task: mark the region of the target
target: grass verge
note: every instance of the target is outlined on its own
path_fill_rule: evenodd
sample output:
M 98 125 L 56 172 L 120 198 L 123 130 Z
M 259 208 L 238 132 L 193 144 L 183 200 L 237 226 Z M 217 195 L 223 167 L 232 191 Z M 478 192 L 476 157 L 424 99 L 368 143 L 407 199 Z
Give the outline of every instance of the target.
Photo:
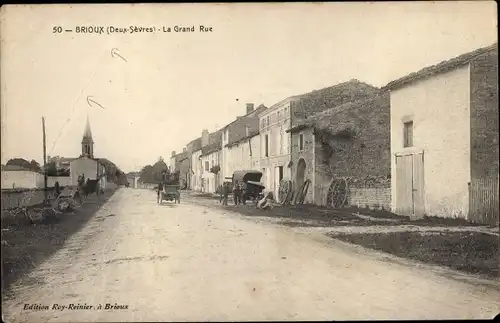
M 80 208 L 76 212 L 68 214 L 63 217 L 56 223 L 47 225 L 27 226 L 12 226 L 2 229 L 2 294 L 6 293 L 9 294 L 9 289 L 13 282 L 30 272 L 45 260 L 62 247 L 67 238 L 82 228 L 108 199 L 113 195 L 114 191 L 108 191 L 97 200 L 95 196 L 91 196 L 87 202 Z
M 347 234 L 327 234 L 332 238 L 369 248 L 385 252 L 402 258 L 406 258 L 431 264 L 445 266 L 465 273 L 482 275 L 491 278 L 499 278 L 499 247 L 498 236 L 494 235 L 476 232 L 435 232 L 431 233 L 409 232 L 391 232 L 393 233 Z

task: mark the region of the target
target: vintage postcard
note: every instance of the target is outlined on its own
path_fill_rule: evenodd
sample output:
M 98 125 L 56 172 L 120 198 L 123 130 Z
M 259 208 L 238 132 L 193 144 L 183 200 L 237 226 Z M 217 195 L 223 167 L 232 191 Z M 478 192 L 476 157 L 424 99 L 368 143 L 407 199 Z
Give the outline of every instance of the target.
M 499 130 L 497 6 L 495 1 L 411 2 L 248 3 L 4 5 L 0 10 L 2 270 L 2 319 L 6 322 L 89 322 L 375 320 L 494 319 L 500 312 L 499 241 Z

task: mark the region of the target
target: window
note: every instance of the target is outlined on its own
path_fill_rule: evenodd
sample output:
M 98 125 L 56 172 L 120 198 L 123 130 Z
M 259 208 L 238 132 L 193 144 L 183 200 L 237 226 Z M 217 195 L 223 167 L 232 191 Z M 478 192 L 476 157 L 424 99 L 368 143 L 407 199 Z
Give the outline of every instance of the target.
M 266 121 L 267 126 L 269 126 L 270 122 L 270 116 L 267 116 Z
M 280 121 L 281 111 L 278 111 L 277 113 L 277 117 L 278 121 Z
M 268 135 L 265 135 L 265 157 L 268 157 L 269 155 L 269 148 Z
M 205 170 L 208 171 L 209 171 L 209 162 L 207 161 L 205 161 Z
M 404 125 L 404 147 L 412 147 L 413 145 L 413 121 L 409 121 L 411 122 L 405 122 Z
M 303 151 L 304 147 L 303 135 L 301 132 L 299 135 L 299 151 Z
M 264 128 L 264 119 L 262 119 L 261 122 L 261 129 Z

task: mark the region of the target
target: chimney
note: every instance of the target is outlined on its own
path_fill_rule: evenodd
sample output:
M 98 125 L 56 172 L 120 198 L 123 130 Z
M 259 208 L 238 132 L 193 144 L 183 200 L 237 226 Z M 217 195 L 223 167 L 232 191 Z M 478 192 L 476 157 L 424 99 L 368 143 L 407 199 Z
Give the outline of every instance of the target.
M 208 130 L 204 129 L 202 132 L 201 141 L 202 147 L 207 146 L 209 143 L 209 134 Z
M 251 113 L 254 109 L 254 104 L 252 103 L 247 103 L 246 106 L 246 114 L 247 114 Z
M 172 150 L 171 157 L 175 157 L 176 153 L 177 152 L 173 151 Z

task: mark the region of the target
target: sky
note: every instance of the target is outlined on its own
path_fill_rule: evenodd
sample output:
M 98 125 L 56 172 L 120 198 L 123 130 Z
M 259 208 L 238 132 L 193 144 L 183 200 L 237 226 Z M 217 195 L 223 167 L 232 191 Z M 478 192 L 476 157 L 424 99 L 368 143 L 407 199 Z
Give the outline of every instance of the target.
M 245 113 L 245 103 L 271 105 L 291 96 L 330 86 L 355 78 L 378 87 L 421 68 L 497 42 L 496 1 L 456 2 L 329 3 L 191 4 L 115 4 L 2 6 L 0 18 L 1 54 L 0 60 L 1 86 L 1 163 L 16 157 L 43 162 L 42 117 L 46 120 L 47 155 L 51 156 L 78 157 L 81 151 L 81 141 L 87 116 L 90 120 L 94 141 L 94 156 L 110 159 L 125 172 L 137 171 L 147 164 L 153 164 L 161 155 L 168 164 L 172 151 L 180 152 L 188 142 L 201 136 L 203 128 L 213 132 Z M 122 28 L 132 26 L 157 28 L 155 33 L 105 33 L 108 26 Z M 105 34 L 84 34 L 75 32 L 77 26 L 103 26 Z M 195 26 L 196 32 L 164 33 L 161 29 L 176 26 Z M 212 28 L 212 32 L 199 32 L 200 24 Z M 57 26 L 74 32 L 53 33 Z M 114 48 L 122 57 L 110 54 Z M 100 105 L 86 101 L 89 96 Z

